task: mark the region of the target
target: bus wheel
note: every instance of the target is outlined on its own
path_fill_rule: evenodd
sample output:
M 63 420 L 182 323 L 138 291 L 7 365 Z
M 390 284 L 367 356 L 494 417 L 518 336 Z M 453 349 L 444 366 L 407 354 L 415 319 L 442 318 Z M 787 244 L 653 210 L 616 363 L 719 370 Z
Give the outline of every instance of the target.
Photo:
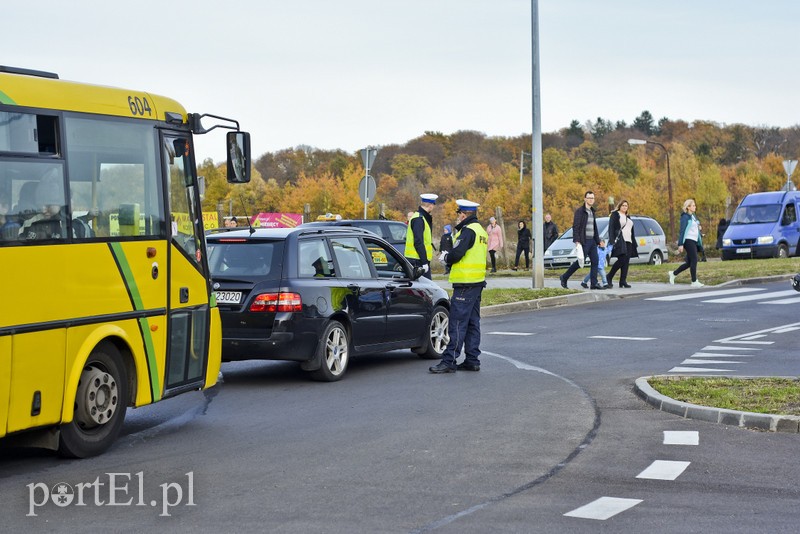
M 121 429 L 129 399 L 128 382 L 125 367 L 118 349 L 110 343 L 103 343 L 94 350 L 88 359 L 81 374 L 75 399 L 73 421 L 60 428 L 59 454 L 66 457 L 83 458 L 99 454 L 106 450 L 117 437 Z

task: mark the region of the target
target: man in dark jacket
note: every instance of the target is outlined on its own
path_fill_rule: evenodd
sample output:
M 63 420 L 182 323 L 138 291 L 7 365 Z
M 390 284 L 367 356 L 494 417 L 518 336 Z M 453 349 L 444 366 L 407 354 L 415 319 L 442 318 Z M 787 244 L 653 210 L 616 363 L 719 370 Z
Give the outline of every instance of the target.
M 546 251 L 549 247 L 558 237 L 559 233 L 556 224 L 552 221 L 551 216 L 548 212 L 544 217 L 543 232 L 543 250 Z
M 573 221 L 573 243 L 582 245 L 584 257 L 590 258 L 590 271 L 591 289 L 604 289 L 603 286 L 596 285 L 598 259 L 597 246 L 605 247 L 605 243 L 601 240 L 597 226 L 594 207 L 595 197 L 593 191 L 587 191 L 584 196 L 584 204 L 575 210 Z M 572 263 L 564 274 L 560 276 L 561 286 L 566 289 L 568 278 L 583 265 L 577 261 Z

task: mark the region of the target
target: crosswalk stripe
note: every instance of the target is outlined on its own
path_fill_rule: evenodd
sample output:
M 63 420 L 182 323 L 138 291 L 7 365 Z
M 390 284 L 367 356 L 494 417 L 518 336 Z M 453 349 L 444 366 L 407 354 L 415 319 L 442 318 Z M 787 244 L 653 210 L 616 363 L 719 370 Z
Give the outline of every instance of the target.
M 642 479 L 665 480 L 674 480 L 684 472 L 691 462 L 683 461 L 674 461 L 656 460 L 636 477 Z
M 701 368 L 685 367 L 679 367 L 674 367 L 667 372 L 672 373 L 711 373 L 732 372 L 735 370 L 729 369 Z
M 685 360 L 680 364 L 738 364 L 743 363 L 740 361 L 734 361 L 716 360 L 696 359 L 690 358 Z
M 713 346 L 707 346 L 700 350 L 707 351 L 729 350 L 738 351 L 758 351 L 763 349 L 749 347 L 733 347 L 727 346 L 723 347 Z
M 691 355 L 692 358 L 697 357 L 701 358 L 710 357 L 734 357 L 738 358 L 745 357 L 753 357 L 753 354 L 738 354 L 716 353 L 704 353 L 698 352 Z
M 588 519 L 605 520 L 610 518 L 643 502 L 641 499 L 633 499 L 610 497 L 605 496 L 564 514 L 564 516 Z
M 754 292 L 761 292 L 765 290 L 762 288 L 735 288 L 737 289 L 716 290 L 697 292 L 649 298 L 644 300 L 665 301 L 676 301 L 725 295 L 729 295 Z
M 762 302 L 758 304 L 771 304 L 784 305 L 791 304 L 800 303 L 800 297 L 795 297 L 793 298 L 774 301 Z
M 663 444 L 668 445 L 699 445 L 699 431 L 663 431 L 664 437 Z
M 756 295 L 746 295 L 707 300 L 704 300 L 705 303 L 718 303 L 725 304 L 765 299 L 782 297 L 796 294 L 795 290 L 786 290 L 784 291 L 779 291 L 764 293 L 760 293 Z

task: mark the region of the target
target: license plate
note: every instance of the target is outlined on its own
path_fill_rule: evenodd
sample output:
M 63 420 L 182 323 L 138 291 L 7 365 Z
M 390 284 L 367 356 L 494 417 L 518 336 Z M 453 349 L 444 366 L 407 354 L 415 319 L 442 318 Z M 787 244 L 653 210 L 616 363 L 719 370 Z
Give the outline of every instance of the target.
M 741 253 L 739 254 L 746 253 L 751 253 L 751 248 L 747 247 L 749 248 L 738 248 L 736 249 L 736 253 Z
M 216 302 L 220 304 L 237 304 L 240 302 L 242 293 L 237 291 L 215 291 Z

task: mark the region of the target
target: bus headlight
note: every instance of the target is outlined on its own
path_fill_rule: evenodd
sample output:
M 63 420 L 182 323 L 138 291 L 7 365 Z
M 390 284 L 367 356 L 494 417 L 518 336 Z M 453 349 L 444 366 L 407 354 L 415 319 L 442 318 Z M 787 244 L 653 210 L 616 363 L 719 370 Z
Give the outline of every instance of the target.
M 758 237 L 757 242 L 760 245 L 765 245 L 772 244 L 774 241 L 774 237 L 770 235 L 771 236 L 764 236 Z

